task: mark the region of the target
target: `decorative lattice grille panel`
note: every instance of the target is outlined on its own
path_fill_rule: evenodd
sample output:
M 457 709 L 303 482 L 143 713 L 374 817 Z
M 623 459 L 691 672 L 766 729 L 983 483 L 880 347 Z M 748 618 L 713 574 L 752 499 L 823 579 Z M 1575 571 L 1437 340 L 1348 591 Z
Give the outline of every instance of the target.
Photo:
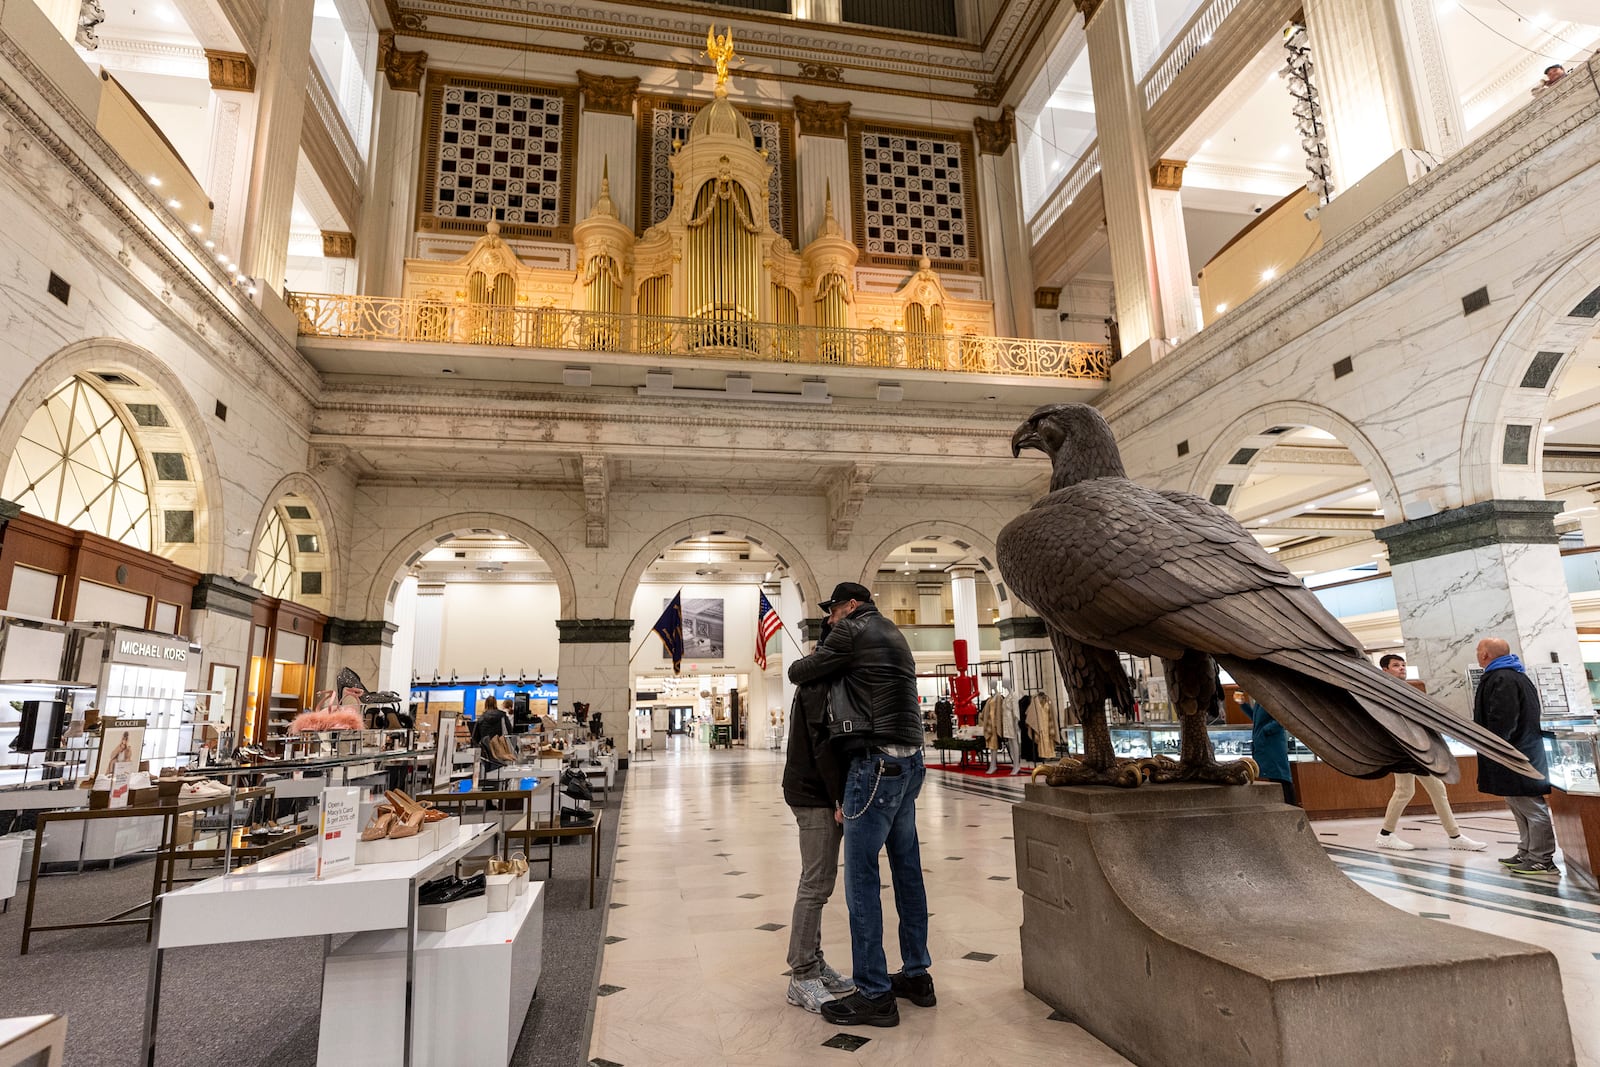
M 851 126 L 852 174 L 855 197 L 855 237 L 866 263 L 914 267 L 923 255 L 946 269 L 979 270 L 980 263 L 974 174 L 970 137 L 964 134 L 866 125 Z
M 574 88 L 448 76 L 431 83 L 420 229 L 481 233 L 485 222 L 499 222 L 504 234 L 564 239 L 570 235 L 578 110 Z
M 705 105 L 701 102 L 642 97 L 639 133 L 641 166 L 638 210 L 639 232 L 665 219 L 673 204 L 671 157 L 675 145 L 686 142 L 695 114 Z M 740 108 L 740 112 L 749 120 L 757 149 L 765 151 L 773 170 L 768 189 L 768 217 L 773 230 L 795 244 L 797 239 L 797 214 L 794 204 L 794 151 L 791 112 Z

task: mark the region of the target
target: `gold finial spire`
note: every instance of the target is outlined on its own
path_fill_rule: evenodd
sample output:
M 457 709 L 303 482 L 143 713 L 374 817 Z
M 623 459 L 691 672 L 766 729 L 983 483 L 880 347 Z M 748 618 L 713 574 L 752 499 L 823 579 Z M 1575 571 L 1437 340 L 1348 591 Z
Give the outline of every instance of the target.
M 599 195 L 591 210 L 590 217 L 605 217 L 614 218 L 618 217 L 615 205 L 610 195 L 609 172 L 609 156 L 605 155 L 603 159 L 602 172 Z
M 714 91 L 718 97 L 727 96 L 728 69 L 730 60 L 734 57 L 734 44 L 731 23 L 725 34 L 716 35 L 714 23 L 708 27 L 705 54 L 715 63 L 717 79 Z
M 825 192 L 824 215 L 819 226 L 817 237 L 843 237 L 842 228 L 836 218 L 831 190 L 831 178 L 825 182 Z

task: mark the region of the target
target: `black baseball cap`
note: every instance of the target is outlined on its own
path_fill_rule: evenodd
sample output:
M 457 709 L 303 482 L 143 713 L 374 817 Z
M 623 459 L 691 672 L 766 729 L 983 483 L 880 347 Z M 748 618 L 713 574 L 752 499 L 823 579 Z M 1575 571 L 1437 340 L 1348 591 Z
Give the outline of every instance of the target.
M 854 600 L 867 603 L 872 601 L 872 593 L 865 586 L 852 582 L 841 582 L 836 585 L 830 597 L 818 604 L 824 612 L 830 611 L 833 605 L 850 600 Z

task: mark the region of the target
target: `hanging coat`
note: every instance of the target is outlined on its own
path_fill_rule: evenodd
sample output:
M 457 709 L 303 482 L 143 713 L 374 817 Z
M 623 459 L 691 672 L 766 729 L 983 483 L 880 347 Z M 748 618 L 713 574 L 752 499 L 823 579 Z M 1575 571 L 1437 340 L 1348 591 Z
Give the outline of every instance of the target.
M 1017 704 L 1020 756 L 1025 761 L 1037 763 L 1040 759 L 1030 719 L 1030 706 L 1033 698 L 1027 694 L 1023 694 Z
M 1059 724 L 1056 711 L 1051 700 L 1045 693 L 1035 693 L 1029 709 L 1029 728 L 1038 753 L 1038 758 L 1042 761 L 1050 761 L 1058 758 L 1057 739 L 1059 735 Z
M 983 726 L 986 747 L 991 750 L 997 749 L 1001 740 L 1007 736 L 1005 731 L 1006 699 L 1003 693 L 996 693 L 983 703 L 980 713 L 980 720 Z

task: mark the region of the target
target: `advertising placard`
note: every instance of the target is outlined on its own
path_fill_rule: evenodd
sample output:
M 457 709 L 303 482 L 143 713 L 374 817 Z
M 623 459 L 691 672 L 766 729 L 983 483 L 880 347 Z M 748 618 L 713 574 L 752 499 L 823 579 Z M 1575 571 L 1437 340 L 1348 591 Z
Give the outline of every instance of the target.
M 316 878 L 323 879 L 354 870 L 361 796 L 362 790 L 358 787 L 336 787 L 325 789 L 322 794 Z

